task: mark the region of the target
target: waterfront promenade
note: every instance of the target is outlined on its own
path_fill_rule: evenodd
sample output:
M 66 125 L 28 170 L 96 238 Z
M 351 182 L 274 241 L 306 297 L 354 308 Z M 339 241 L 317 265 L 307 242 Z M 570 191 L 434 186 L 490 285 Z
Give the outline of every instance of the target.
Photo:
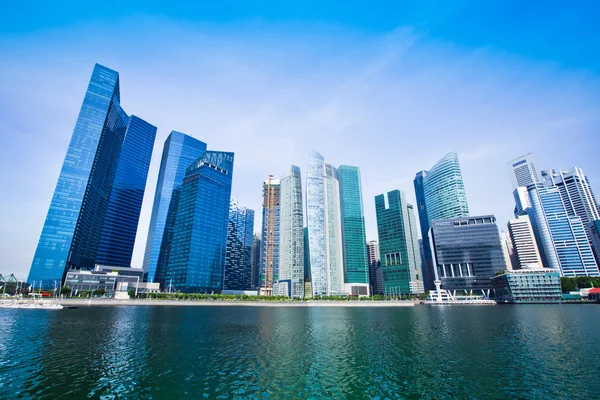
M 207 300 L 147 300 L 137 299 L 123 300 L 94 298 L 90 299 L 73 298 L 57 300 L 57 302 L 67 307 L 72 306 L 82 307 L 85 306 L 225 306 L 272 307 L 413 307 L 419 301 L 370 301 L 372 300 L 338 301 L 331 300 L 323 301 L 271 301 Z

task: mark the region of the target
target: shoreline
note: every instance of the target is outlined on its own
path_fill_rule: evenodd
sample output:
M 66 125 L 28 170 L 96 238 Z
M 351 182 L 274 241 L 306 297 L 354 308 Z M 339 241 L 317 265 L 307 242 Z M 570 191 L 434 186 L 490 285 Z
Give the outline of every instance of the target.
M 373 301 L 369 300 L 361 301 L 283 301 L 279 302 L 275 301 L 213 301 L 200 300 L 196 301 L 192 300 L 139 300 L 91 299 L 65 299 L 61 300 L 57 299 L 56 302 L 66 307 L 75 306 L 79 307 L 104 306 L 207 306 L 209 307 L 214 306 L 229 307 L 233 306 L 252 307 L 412 307 L 420 302 L 410 301 Z

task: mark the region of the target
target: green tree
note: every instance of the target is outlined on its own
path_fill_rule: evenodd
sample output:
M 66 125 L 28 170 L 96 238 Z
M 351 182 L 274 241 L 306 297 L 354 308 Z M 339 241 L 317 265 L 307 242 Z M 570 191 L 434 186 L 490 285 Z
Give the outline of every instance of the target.
M 72 292 L 72 290 L 71 288 L 67 286 L 63 286 L 60 291 L 60 293 L 61 295 L 70 296 Z
M 575 278 L 563 277 L 561 277 L 561 285 L 562 291 L 563 293 L 567 293 L 571 291 L 576 291 L 578 286 Z

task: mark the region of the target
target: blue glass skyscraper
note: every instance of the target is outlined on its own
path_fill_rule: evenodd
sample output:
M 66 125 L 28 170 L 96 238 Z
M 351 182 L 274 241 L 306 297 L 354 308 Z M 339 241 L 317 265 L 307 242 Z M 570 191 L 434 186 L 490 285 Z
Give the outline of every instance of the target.
M 251 280 L 252 276 L 252 254 L 254 223 L 254 211 L 245 207 L 240 206 L 235 200 L 231 200 L 229 214 L 226 257 L 225 259 L 224 290 L 249 290 L 252 286 Z
M 97 264 L 127 267 L 131 265 L 131 261 L 139 219 L 156 132 L 156 127 L 135 116 L 131 116 L 124 139 L 111 193 L 109 199 L 104 223 L 100 238 L 96 260 Z
M 425 259 L 423 269 L 423 274 L 426 291 L 435 289 L 432 251 L 429 241 L 429 231 L 432 220 L 462 217 L 468 216 L 469 212 L 463 180 L 457 153 L 448 153 L 428 171 L 422 171 L 416 174 L 414 181 L 421 232 L 423 240 Z
M 161 162 L 146 245 L 143 267 L 149 282 L 164 282 L 164 276 L 171 246 L 172 232 L 174 226 L 177 207 L 178 194 L 176 190 L 183 182 L 186 170 L 196 159 L 206 151 L 206 144 L 185 134 L 176 131 L 172 131 L 164 144 Z
M 62 279 L 66 270 L 70 268 L 81 269 L 92 269 L 97 260 L 98 248 L 108 209 L 118 208 L 117 204 L 110 205 L 110 198 L 115 181 L 115 173 L 120 162 L 121 151 L 130 119 L 120 105 L 119 76 L 117 72 L 103 66 L 96 64 L 94 68 L 72 136 L 34 257 L 28 280 L 30 282 L 35 281 L 45 287 L 50 287 Z M 131 130 L 135 129 L 137 122 L 133 122 Z
M 531 211 L 527 214 L 533 216 L 532 223 L 537 238 L 539 238 L 544 257 L 545 267 L 560 270 L 562 276 L 596 276 L 600 275 L 585 228 L 579 216 L 569 216 L 562 199 L 560 189 L 554 185 L 546 185 L 537 183 L 528 186 L 527 188 L 531 202 Z
M 228 152 L 206 151 L 188 167 L 182 184 L 178 189 L 178 202 L 169 257 L 164 280 L 178 290 L 192 292 L 220 292 L 223 288 L 228 222 L 234 155 Z

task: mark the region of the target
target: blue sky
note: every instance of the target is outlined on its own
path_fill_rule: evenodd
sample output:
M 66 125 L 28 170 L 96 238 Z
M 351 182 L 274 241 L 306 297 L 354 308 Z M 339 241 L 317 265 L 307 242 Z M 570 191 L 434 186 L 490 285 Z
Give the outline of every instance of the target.
M 376 239 L 373 197 L 385 190 L 400 189 L 414 202 L 413 174 L 432 165 L 448 151 L 458 151 L 472 214 L 496 214 L 503 229 L 514 207 L 505 162 L 531 150 L 537 154 L 542 168 L 583 167 L 597 193 L 600 188 L 600 165 L 597 161 L 600 125 L 600 34 L 594 24 L 600 7 L 591 2 L 572 5 L 560 2 L 439 2 L 425 1 L 403 2 L 221 2 L 180 5 L 154 1 L 88 3 L 60 1 L 5 5 L 0 16 L 0 188 L 0 272 L 26 277 L 93 64 L 97 62 L 119 71 L 123 108 L 159 127 L 134 256 L 134 265 L 141 265 L 162 144 L 171 129 L 183 131 L 208 143 L 210 149 L 236 151 L 233 197 L 259 212 L 261 182 L 268 173 L 280 174 L 293 163 L 305 170 L 309 149 L 319 150 L 332 165 L 347 164 L 361 166 L 368 239 Z

